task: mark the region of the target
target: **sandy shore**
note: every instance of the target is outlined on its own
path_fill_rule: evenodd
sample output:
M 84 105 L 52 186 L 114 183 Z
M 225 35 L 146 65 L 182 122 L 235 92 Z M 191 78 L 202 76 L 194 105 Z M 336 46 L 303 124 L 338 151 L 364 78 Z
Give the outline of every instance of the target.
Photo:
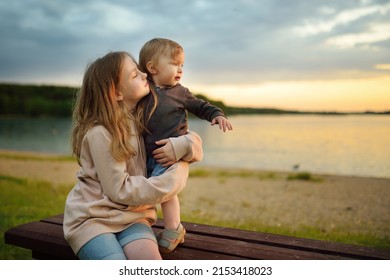
M 195 165 L 190 167 L 191 175 L 186 188 L 180 195 L 183 216 L 193 215 L 208 220 L 232 221 L 232 224 L 248 223 L 259 224 L 266 226 L 295 228 L 310 227 L 320 228 L 324 232 L 335 230 L 340 231 L 347 230 L 352 233 L 363 234 L 369 233 L 379 237 L 390 238 L 390 179 L 321 175 L 312 175 L 311 180 L 288 180 L 288 173 L 257 170 L 246 170 L 210 168 Z M 21 153 L 0 150 L 0 175 L 43 180 L 56 184 L 65 184 L 71 187 L 75 182 L 75 176 L 78 166 L 76 162 L 52 160 L 52 156 L 32 153 Z
M 279 172 L 253 171 L 246 175 L 237 175 L 237 170 L 229 170 L 233 175 L 216 175 L 203 178 L 192 177 L 183 193 L 182 205 L 183 211 L 196 211 L 207 216 L 207 212 L 211 209 L 219 214 L 219 218 L 225 220 L 246 221 L 251 220 L 255 223 L 273 227 L 282 227 L 295 228 L 310 227 L 319 228 L 326 233 L 333 230 L 342 231 L 346 229 L 351 232 L 358 233 L 371 233 L 383 237 L 390 237 L 390 179 L 349 177 L 341 176 L 313 175 L 311 180 L 288 180 L 289 174 Z M 221 170 L 215 170 L 215 174 L 221 173 Z M 230 174 L 225 169 L 222 173 Z

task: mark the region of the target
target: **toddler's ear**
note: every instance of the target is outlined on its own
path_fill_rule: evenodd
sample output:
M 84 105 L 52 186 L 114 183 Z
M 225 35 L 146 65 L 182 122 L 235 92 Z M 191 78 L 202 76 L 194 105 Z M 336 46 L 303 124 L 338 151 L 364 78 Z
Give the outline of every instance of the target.
M 115 91 L 115 96 L 117 101 L 119 101 L 123 100 L 123 94 L 119 91 Z
M 148 62 L 147 62 L 146 66 L 148 71 L 150 71 L 148 72 L 154 75 L 157 74 L 157 70 L 153 63 L 150 61 Z

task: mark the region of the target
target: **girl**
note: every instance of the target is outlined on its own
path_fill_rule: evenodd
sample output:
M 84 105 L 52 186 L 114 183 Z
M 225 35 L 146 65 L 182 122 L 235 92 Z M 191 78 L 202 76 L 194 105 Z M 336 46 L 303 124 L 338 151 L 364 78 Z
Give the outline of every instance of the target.
M 140 72 L 133 58 L 127 52 L 111 52 L 91 64 L 86 70 L 81 88 L 77 99 L 73 117 L 74 127 L 72 135 L 72 148 L 80 166 L 77 176 L 77 183 L 67 197 L 64 215 L 64 234 L 76 255 L 81 259 L 161 259 L 154 233 L 150 227 L 157 220 L 155 204 L 164 202 L 175 196 L 184 188 L 188 174 L 188 162 L 199 161 L 203 156 L 200 137 L 192 132 L 180 137 L 157 141 L 163 146 L 155 151 L 155 157 L 159 163 L 168 166 L 175 162 L 162 176 L 146 178 L 146 164 L 145 147 L 141 135 L 143 128 L 144 105 L 140 100 L 150 93 L 145 73 Z

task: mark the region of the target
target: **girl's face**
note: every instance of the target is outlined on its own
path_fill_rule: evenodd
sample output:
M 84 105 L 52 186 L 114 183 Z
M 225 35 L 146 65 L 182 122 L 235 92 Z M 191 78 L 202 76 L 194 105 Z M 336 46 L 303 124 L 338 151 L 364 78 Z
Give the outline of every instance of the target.
M 136 63 L 129 57 L 127 56 L 124 61 L 123 65 L 120 79 L 119 92 L 117 92 L 117 100 L 122 100 L 128 104 L 133 109 L 139 101 L 150 92 L 148 83 L 146 79 L 147 75 L 139 70 Z
M 175 58 L 170 57 L 170 55 L 163 55 L 159 57 L 158 62 L 156 68 L 157 73 L 153 76 L 153 80 L 156 86 L 175 86 L 180 80 L 182 76 L 183 72 L 184 56 L 184 52 L 181 52 L 175 56 Z

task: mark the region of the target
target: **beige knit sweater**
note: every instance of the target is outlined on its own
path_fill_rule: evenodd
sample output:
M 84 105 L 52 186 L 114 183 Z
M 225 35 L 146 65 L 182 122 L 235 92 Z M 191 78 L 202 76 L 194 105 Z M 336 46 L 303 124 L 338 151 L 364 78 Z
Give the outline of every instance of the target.
M 145 146 L 142 137 L 135 135 L 131 138 L 132 146 L 136 148 L 137 155 L 126 161 L 118 162 L 113 158 L 110 151 L 111 135 L 103 126 L 95 126 L 88 131 L 82 142 L 81 157 L 81 167 L 77 174 L 77 183 L 68 195 L 65 206 L 64 219 L 64 235 L 75 253 L 87 242 L 98 235 L 108 232 L 118 232 L 123 230 L 133 223 L 138 221 L 153 224 L 157 218 L 155 205 L 168 200 L 179 193 L 185 186 L 188 176 L 188 162 L 200 161 L 203 156 L 201 138 L 196 134 L 191 132 L 184 136 L 170 139 L 177 159 L 182 159 L 172 166 L 162 175 L 157 177 L 145 178 L 146 170 Z

